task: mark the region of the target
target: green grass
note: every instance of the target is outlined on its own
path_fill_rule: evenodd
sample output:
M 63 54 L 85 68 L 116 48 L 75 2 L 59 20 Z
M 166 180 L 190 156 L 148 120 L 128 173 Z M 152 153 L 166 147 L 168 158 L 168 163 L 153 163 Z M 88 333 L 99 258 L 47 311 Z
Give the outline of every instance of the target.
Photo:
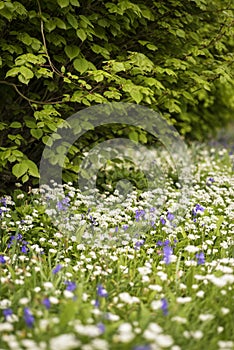
M 209 350 L 234 349 L 234 292 L 234 250 L 233 245 L 234 223 L 234 192 L 233 159 L 225 149 L 210 150 L 206 146 L 198 145 L 190 149 L 193 162 L 193 177 L 190 187 L 190 194 L 183 214 L 177 212 L 179 190 L 170 177 L 165 179 L 165 183 L 161 205 L 150 211 L 155 198 L 149 192 L 142 196 L 135 192 L 122 199 L 118 195 L 110 197 L 103 195 L 99 204 L 95 204 L 93 196 L 87 197 L 69 185 L 65 186 L 65 193 L 58 189 L 60 195 L 71 199 L 60 207 L 52 207 L 36 189 L 26 194 L 19 188 L 12 195 L 1 199 L 0 292 L 0 349 L 58 349 L 147 350 L 151 349 L 192 350 L 204 349 Z M 136 209 L 143 210 L 140 215 L 136 218 Z M 106 239 L 101 241 L 104 234 Z

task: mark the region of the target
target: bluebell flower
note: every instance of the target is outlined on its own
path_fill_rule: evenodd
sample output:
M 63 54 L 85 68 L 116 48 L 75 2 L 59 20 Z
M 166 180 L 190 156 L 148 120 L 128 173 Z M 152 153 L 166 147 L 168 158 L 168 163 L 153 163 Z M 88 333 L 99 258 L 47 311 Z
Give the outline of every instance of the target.
M 63 198 L 60 202 L 59 200 L 57 203 L 57 209 L 60 211 L 66 211 L 68 208 L 70 204 L 69 201 L 70 203 L 70 198 L 68 197 Z
M 167 214 L 167 218 L 169 221 L 173 221 L 175 217 L 172 213 L 168 212 Z
M 162 304 L 161 308 L 163 312 L 164 315 L 167 315 L 168 313 L 168 303 L 166 299 L 167 298 L 162 298 L 161 300 Z
M 203 252 L 199 252 L 201 253 L 197 253 L 196 256 L 198 265 L 206 264 L 205 263 L 205 257 Z
M 137 209 L 135 214 L 135 218 L 137 222 L 139 222 L 141 217 L 144 219 L 145 219 L 145 212 L 146 211 L 142 210 Z
M 27 246 L 25 245 L 24 244 L 21 248 L 21 252 L 27 254 L 28 250 Z
M 69 291 L 73 292 L 76 288 L 77 287 L 75 282 L 70 281 L 66 281 L 65 284 L 67 285 L 66 290 Z
M 6 263 L 6 261 L 3 255 L 0 255 L 0 264 L 2 264 Z
M 138 241 L 135 243 L 134 249 L 136 250 L 139 250 L 142 245 L 143 245 L 145 241 L 143 239 Z
M 171 260 L 171 256 L 173 252 L 172 246 L 171 248 L 169 245 L 167 245 L 163 247 L 163 251 L 164 259 L 165 264 L 169 264 Z
M 124 231 L 126 231 L 128 228 L 128 224 L 127 226 L 126 224 L 122 226 Z
M 205 211 L 205 208 L 200 205 L 201 204 L 196 204 L 195 208 L 192 210 L 192 215 L 195 216 L 200 213 Z
M 156 243 L 157 246 L 163 246 L 163 242 L 160 240 L 159 239 Z
M 32 328 L 34 323 L 34 318 L 29 308 L 24 308 L 24 318 L 26 325 L 30 328 Z
M 97 293 L 99 297 L 107 297 L 108 295 L 108 294 L 104 287 L 100 284 L 97 286 Z
M 100 303 L 98 299 L 96 299 L 94 303 L 94 307 L 98 308 L 100 305 Z
M 7 205 L 7 199 L 3 197 L 3 198 L 0 199 L 0 201 L 5 208 Z
M 13 313 L 12 309 L 10 308 L 6 308 L 8 309 L 4 309 L 3 312 L 3 314 L 6 321 L 7 317 L 7 316 L 11 316 Z
M 100 322 L 100 323 L 97 324 L 97 326 L 101 334 L 103 334 L 105 331 L 105 325 L 104 324 Z
M 61 270 L 63 266 L 60 264 L 59 264 L 52 270 L 52 274 L 56 274 Z
M 164 225 L 166 224 L 166 220 L 165 219 L 161 217 L 160 220 L 161 224 Z
M 51 305 L 49 298 L 44 298 L 42 302 L 42 304 L 47 308 L 45 309 L 49 309 Z

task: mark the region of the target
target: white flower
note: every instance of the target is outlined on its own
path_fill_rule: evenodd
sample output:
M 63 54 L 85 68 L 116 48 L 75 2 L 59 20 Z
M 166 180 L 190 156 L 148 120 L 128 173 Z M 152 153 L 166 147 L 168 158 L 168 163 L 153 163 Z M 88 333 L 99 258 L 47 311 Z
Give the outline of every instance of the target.
M 184 250 L 189 252 L 190 253 L 195 253 L 199 251 L 199 248 L 193 245 L 189 245 L 185 247 Z
M 163 348 L 167 348 L 171 346 L 172 346 L 173 342 L 174 342 L 172 337 L 170 335 L 158 334 L 156 338 L 156 342 L 159 346 Z
M 214 315 L 210 314 L 200 314 L 199 316 L 199 320 L 204 321 L 212 320 L 214 317 Z
M 187 319 L 179 316 L 174 316 L 171 320 L 176 322 L 184 324 L 187 323 Z
M 43 285 L 46 290 L 51 289 L 53 288 L 53 284 L 50 282 L 44 282 L 44 284 Z
M 229 313 L 231 311 L 227 308 L 223 307 L 221 309 L 222 314 L 225 315 Z
M 23 298 L 22 298 L 19 300 L 19 304 L 24 305 L 28 304 L 29 302 L 29 298 L 25 297 Z
M 51 339 L 50 342 L 50 350 L 64 350 L 77 349 L 80 345 L 81 344 L 79 340 L 77 340 L 74 334 L 64 334 L 60 335 Z
M 191 302 L 192 298 L 190 297 L 178 297 L 176 300 L 178 303 L 183 304 L 190 302 Z
M 218 345 L 220 350 L 222 349 L 223 350 L 232 350 L 234 345 L 234 342 L 232 341 L 218 341 Z
M 155 291 L 161 292 L 162 290 L 162 286 L 158 285 L 149 285 L 148 288 Z
M 73 298 L 74 296 L 73 292 L 72 292 L 68 290 L 64 290 L 64 292 L 63 293 L 66 298 Z
M 155 300 L 151 302 L 151 306 L 152 310 L 154 310 L 155 311 L 160 309 L 162 305 L 162 304 L 161 300 Z
M 124 302 L 128 304 L 138 303 L 140 302 L 139 298 L 138 298 L 134 296 L 132 297 L 128 292 L 124 292 L 119 294 L 119 299 Z
M 10 323 L 6 322 L 4 323 L 0 323 L 0 332 L 6 332 L 4 331 L 8 332 L 13 331 L 13 325 Z
M 204 295 L 206 293 L 202 290 L 201 290 L 197 292 L 196 295 L 197 297 L 202 298 Z
M 51 296 L 50 295 L 49 299 L 52 304 L 58 304 L 59 302 L 58 298 Z

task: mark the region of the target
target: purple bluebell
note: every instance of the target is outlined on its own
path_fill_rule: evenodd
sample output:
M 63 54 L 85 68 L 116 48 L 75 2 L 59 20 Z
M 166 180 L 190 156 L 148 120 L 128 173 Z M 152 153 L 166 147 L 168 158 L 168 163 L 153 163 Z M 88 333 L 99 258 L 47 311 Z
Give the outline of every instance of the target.
M 70 281 L 66 281 L 65 284 L 67 285 L 66 290 L 69 291 L 73 292 L 76 288 L 77 287 L 75 282 Z
M 60 264 L 59 264 L 52 270 L 52 274 L 56 274 L 61 270 L 63 266 Z
M 42 302 L 42 304 L 47 308 L 45 309 L 49 309 L 51 307 L 51 303 L 49 299 L 50 298 L 44 298 Z
M 142 245 L 143 245 L 145 241 L 143 239 L 138 241 L 135 243 L 134 249 L 136 250 L 139 250 Z
M 169 264 L 171 260 L 171 256 L 173 252 L 172 246 L 171 248 L 169 245 L 167 245 L 163 247 L 163 256 L 165 264 Z
M 6 262 L 6 261 L 3 255 L 0 255 L 0 264 L 5 264 Z
M 195 216 L 200 213 L 205 211 L 205 208 L 200 205 L 201 204 L 196 204 L 195 208 L 192 210 L 192 215 Z
M 103 334 L 105 331 L 105 325 L 101 322 L 97 324 L 97 326 L 101 334 Z
M 4 309 L 3 312 L 3 314 L 6 321 L 7 317 L 7 316 L 11 316 L 13 314 L 13 310 L 10 308 L 6 308 L 8 309 Z
M 175 217 L 174 214 L 173 214 L 169 212 L 167 214 L 167 218 L 169 221 L 173 221 Z
M 100 284 L 97 286 L 97 293 L 99 297 L 107 297 L 108 295 L 108 294 L 104 287 Z
M 24 308 L 24 318 L 26 325 L 30 328 L 32 328 L 34 323 L 34 318 L 29 308 L 25 307 L 27 308 Z
M 205 257 L 203 252 L 199 252 L 201 253 L 197 253 L 196 256 L 198 265 L 206 264 L 205 263 Z
M 168 313 L 168 303 L 166 299 L 167 298 L 162 298 L 161 301 L 162 305 L 161 308 L 163 312 L 164 315 L 167 315 Z
M 165 219 L 161 217 L 160 220 L 161 224 L 164 225 L 166 224 L 166 220 Z

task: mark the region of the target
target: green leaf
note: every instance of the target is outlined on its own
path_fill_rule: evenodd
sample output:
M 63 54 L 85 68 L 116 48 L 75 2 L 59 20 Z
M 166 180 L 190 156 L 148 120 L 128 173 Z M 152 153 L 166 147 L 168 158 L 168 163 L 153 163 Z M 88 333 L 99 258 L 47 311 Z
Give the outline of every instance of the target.
M 40 129 L 31 129 L 30 132 L 33 137 L 37 139 L 40 139 L 42 137 L 43 133 L 44 132 Z
M 12 171 L 13 175 L 17 177 L 18 178 L 19 178 L 23 175 L 28 171 L 28 167 L 26 163 L 22 162 L 22 163 L 15 164 L 12 169 Z
M 69 0 L 57 0 L 57 2 L 61 8 L 63 8 L 69 6 Z
M 37 165 L 32 161 L 28 159 L 27 159 L 21 162 L 23 163 L 21 164 L 25 164 L 28 168 L 28 173 L 33 176 L 39 178 L 39 173 Z
M 67 17 L 68 23 L 75 29 L 79 28 L 78 27 L 78 22 L 76 18 L 76 17 L 69 13 L 68 12 Z
M 20 72 L 24 77 L 26 80 L 29 80 L 33 78 L 34 74 L 31 69 L 30 69 L 26 67 L 22 66 L 21 68 L 20 66 Z
M 27 182 L 29 178 L 28 174 L 26 174 L 22 177 L 21 181 L 24 183 Z
M 80 52 L 80 48 L 78 46 L 72 45 L 67 45 L 65 48 L 65 52 L 66 54 L 70 59 L 71 60 L 78 56 Z
M 138 143 L 138 136 L 139 136 L 137 132 L 135 131 L 130 131 L 129 136 L 129 138 L 130 140 L 135 142 Z
M 184 30 L 180 29 L 177 29 L 176 32 L 176 34 L 178 37 L 185 38 L 185 34 Z
M 82 42 L 87 38 L 87 35 L 85 31 L 83 30 L 85 29 L 79 28 L 81 29 L 77 29 L 76 33 L 78 37 L 79 37 Z
M 15 67 L 11 69 L 6 73 L 6 77 L 13 76 L 13 77 L 19 74 L 20 72 L 20 68 L 19 67 Z
M 19 122 L 15 121 L 16 122 L 13 122 L 10 124 L 10 128 L 21 128 L 22 126 L 23 125 Z
M 80 7 L 80 4 L 78 0 L 70 0 L 70 4 L 74 6 Z
M 50 32 L 54 30 L 56 27 L 56 22 L 53 20 L 51 19 L 45 23 L 45 25 L 46 29 Z
M 140 93 L 139 89 L 133 89 L 135 88 L 131 89 L 130 89 L 129 93 L 132 98 L 136 103 L 140 103 L 142 100 L 143 96 L 141 92 Z
M 58 28 L 66 30 L 66 25 L 64 21 L 63 21 L 59 18 L 55 18 L 56 24 Z
M 74 60 L 73 65 L 76 70 L 82 74 L 83 73 L 88 70 L 89 66 L 89 62 L 85 59 L 83 58 L 78 58 Z

